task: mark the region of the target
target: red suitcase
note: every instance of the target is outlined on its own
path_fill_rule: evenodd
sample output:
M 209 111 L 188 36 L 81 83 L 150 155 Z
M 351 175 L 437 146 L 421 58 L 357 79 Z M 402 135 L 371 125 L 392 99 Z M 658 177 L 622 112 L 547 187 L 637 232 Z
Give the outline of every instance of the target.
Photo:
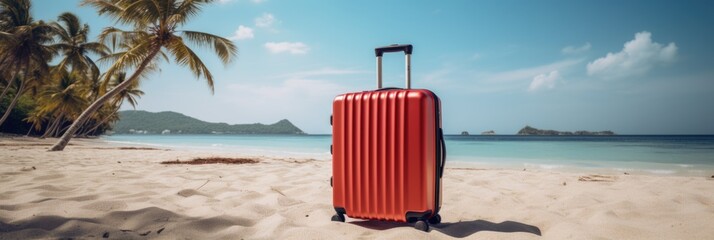
M 377 60 L 377 90 L 343 94 L 336 97 L 333 103 L 333 114 L 331 121 L 333 128 L 332 146 L 333 166 L 333 205 L 337 213 L 332 217 L 333 221 L 345 221 L 344 215 L 355 218 L 415 223 L 415 228 L 428 232 L 429 224 L 438 224 L 441 220 L 439 213 L 441 202 L 441 179 L 443 172 L 446 154 L 441 125 L 440 100 L 433 92 L 423 89 L 410 89 L 410 58 L 412 51 L 412 45 L 392 45 L 375 49 Z M 405 52 L 406 66 L 406 89 L 381 88 L 381 59 L 384 52 L 401 52 Z

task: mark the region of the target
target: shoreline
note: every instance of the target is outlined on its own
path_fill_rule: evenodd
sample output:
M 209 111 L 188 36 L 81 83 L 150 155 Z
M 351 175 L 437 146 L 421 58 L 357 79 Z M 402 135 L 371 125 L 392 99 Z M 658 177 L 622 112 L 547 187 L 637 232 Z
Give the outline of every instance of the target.
M 444 176 L 442 210 L 443 224 L 435 226 L 428 233 L 420 232 L 405 224 L 347 218 L 347 223 L 330 222 L 333 211 L 330 185 L 331 163 L 327 161 L 304 158 L 274 158 L 247 154 L 139 148 L 128 148 L 94 139 L 74 139 L 64 152 L 46 152 L 55 139 L 40 140 L 32 138 L 14 139 L 0 138 L 0 215 L 0 238 L 100 238 L 107 234 L 109 239 L 182 238 L 225 239 L 302 239 L 306 237 L 321 239 L 365 238 L 370 239 L 421 238 L 444 239 L 562 239 L 566 238 L 665 239 L 703 239 L 714 235 L 714 230 L 708 226 L 714 221 L 714 180 L 697 177 L 546 171 L 448 166 Z M 257 158 L 260 163 L 233 165 L 162 165 L 160 161 L 187 160 L 199 157 Z
M 621 175 L 641 175 L 675 177 L 695 177 L 710 178 L 714 177 L 714 166 L 697 166 L 689 164 L 659 163 L 634 163 L 660 167 L 658 168 L 653 167 L 645 168 L 632 166 L 628 167 L 622 166 L 594 166 L 588 167 L 576 166 L 569 163 L 562 163 L 554 162 L 550 163 L 526 162 L 530 159 L 506 159 L 494 158 L 506 163 L 487 162 L 481 158 L 470 160 L 459 158 L 455 159 L 447 157 L 447 168 L 465 168 L 521 171 L 522 170 L 544 172 L 560 172 L 569 173 Z M 161 144 L 108 140 L 102 136 L 94 138 L 76 138 L 71 140 L 70 145 L 75 141 L 80 141 L 84 144 L 103 145 L 110 147 L 146 147 L 174 151 L 181 151 L 197 153 L 213 153 L 218 155 L 233 154 L 240 154 L 244 156 L 275 158 L 305 158 L 323 161 L 331 161 L 331 154 L 327 153 L 311 153 L 282 151 L 262 149 L 252 149 L 245 147 L 234 149 L 227 149 L 221 146 L 174 146 Z M 13 141 L 13 140 L 33 142 L 42 142 L 43 146 L 49 147 L 56 142 L 56 138 L 39 139 L 33 137 L 0 135 L 0 147 L 3 140 Z
M 573 173 L 582 173 L 624 175 L 632 174 L 637 175 L 670 176 L 701 177 L 709 177 L 714 176 L 714 166 L 709 166 L 686 164 L 664 163 L 630 162 L 626 162 L 631 166 L 575 166 L 579 163 L 569 162 L 555 162 L 543 163 L 541 159 L 486 158 L 488 157 L 467 158 L 460 156 L 458 157 L 447 157 L 447 169 L 452 165 L 471 168 L 479 168 L 520 170 L 524 169 L 538 171 L 559 171 Z M 311 153 L 282 151 L 263 149 L 258 150 L 241 147 L 234 149 L 228 149 L 223 146 L 185 146 L 179 150 L 200 152 L 211 151 L 228 154 L 239 152 L 246 152 L 256 155 L 270 157 L 312 158 L 327 161 L 331 161 L 331 155 L 327 151 L 323 153 Z M 178 150 L 180 147 L 161 144 L 134 142 L 116 141 L 107 140 L 101 136 L 96 140 L 123 145 L 128 145 L 145 146 Z M 604 164 L 611 163 L 606 161 Z

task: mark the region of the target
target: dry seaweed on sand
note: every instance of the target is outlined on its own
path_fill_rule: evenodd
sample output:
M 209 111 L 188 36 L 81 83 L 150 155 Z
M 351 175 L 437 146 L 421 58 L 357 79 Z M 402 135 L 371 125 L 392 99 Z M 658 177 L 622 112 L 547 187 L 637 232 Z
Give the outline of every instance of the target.
M 165 150 L 163 149 L 147 147 L 94 147 L 89 149 L 108 150 L 117 150 L 115 149 L 122 150 Z
M 191 160 L 187 161 L 181 161 L 177 160 L 173 161 L 164 161 L 160 164 L 189 164 L 193 165 L 208 164 L 251 164 L 260 162 L 256 159 L 246 158 L 235 158 L 213 157 L 207 158 L 195 158 Z
M 616 179 L 617 178 L 613 176 L 597 175 L 593 175 L 595 174 L 592 175 L 582 176 L 578 178 L 578 181 L 589 182 L 614 182 Z
M 117 149 L 124 150 L 162 150 L 162 149 L 146 147 L 120 147 Z

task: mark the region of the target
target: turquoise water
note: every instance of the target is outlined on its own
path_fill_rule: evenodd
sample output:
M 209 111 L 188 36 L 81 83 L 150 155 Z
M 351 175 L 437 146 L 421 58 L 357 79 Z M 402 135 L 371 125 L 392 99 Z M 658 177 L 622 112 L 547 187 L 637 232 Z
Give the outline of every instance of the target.
M 446 136 L 448 154 L 447 161 L 460 164 L 475 164 L 508 168 L 565 169 L 587 169 L 684 175 L 697 175 L 708 176 L 714 174 L 714 136 L 555 136 L 525 136 L 498 135 L 494 136 Z M 109 141 L 179 149 L 224 152 L 237 152 L 254 155 L 300 157 L 306 157 L 330 161 L 329 147 L 331 143 L 331 135 L 114 135 L 102 137 Z

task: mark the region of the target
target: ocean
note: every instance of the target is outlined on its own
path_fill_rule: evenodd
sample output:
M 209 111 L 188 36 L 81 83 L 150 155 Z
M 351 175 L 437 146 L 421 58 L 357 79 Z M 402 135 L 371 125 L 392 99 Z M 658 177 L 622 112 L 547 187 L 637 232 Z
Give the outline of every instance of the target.
M 628 135 L 606 136 L 524 136 L 510 135 L 470 136 L 446 135 L 447 154 L 447 165 L 472 165 L 486 167 L 522 169 L 554 169 L 604 172 L 620 172 L 671 175 L 706 176 L 714 175 L 714 135 Z M 109 142 L 128 143 L 175 149 L 223 152 L 239 152 L 245 154 L 276 157 L 292 157 L 311 158 L 328 161 L 331 159 L 329 149 L 331 142 L 331 135 L 111 135 L 101 137 Z

